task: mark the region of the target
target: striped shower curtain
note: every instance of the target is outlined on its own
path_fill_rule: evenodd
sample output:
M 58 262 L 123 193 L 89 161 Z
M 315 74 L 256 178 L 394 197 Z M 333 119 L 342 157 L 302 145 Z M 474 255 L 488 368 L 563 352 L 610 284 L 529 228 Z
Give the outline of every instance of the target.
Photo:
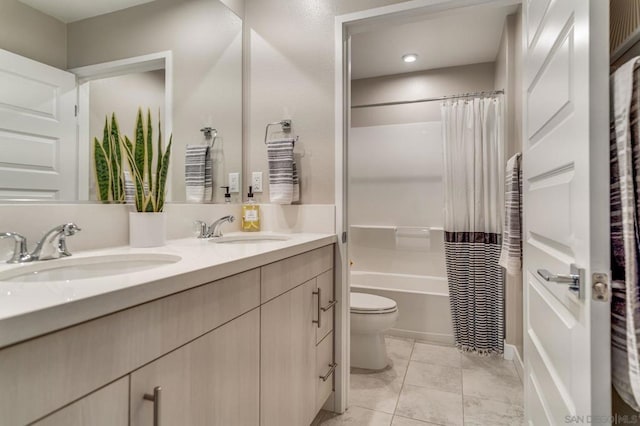
M 611 321 L 612 367 L 612 382 L 622 399 L 636 411 L 640 411 L 640 219 L 640 95 L 640 57 L 636 57 L 618 69 L 612 79 L 612 105 L 613 109 L 610 138 L 611 182 L 611 259 L 612 281 Z
M 501 96 L 444 102 L 441 106 L 444 150 L 445 255 L 454 332 L 457 347 L 462 350 L 486 354 L 503 353 L 504 324 L 503 293 L 504 271 L 497 263 L 501 254 L 502 209 L 504 193 L 503 109 Z

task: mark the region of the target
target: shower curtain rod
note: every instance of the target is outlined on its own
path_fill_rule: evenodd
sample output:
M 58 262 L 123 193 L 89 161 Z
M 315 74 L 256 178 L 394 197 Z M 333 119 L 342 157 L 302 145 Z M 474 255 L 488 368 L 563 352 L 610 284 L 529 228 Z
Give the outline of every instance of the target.
M 504 90 L 500 90 L 488 91 L 468 93 L 463 94 L 429 98 L 413 100 L 388 102 L 367 104 L 363 104 L 351 106 L 352 109 L 360 108 L 364 108 L 384 106 L 388 106 L 406 104 L 421 103 L 426 102 L 439 101 L 453 99 L 474 97 L 481 96 L 491 96 L 500 94 L 504 94 Z

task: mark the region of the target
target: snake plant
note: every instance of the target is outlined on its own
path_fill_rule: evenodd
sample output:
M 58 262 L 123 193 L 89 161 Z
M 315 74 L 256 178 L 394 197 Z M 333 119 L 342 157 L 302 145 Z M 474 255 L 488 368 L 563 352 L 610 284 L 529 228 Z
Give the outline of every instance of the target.
M 97 193 L 99 200 L 106 202 L 124 202 L 125 198 L 124 181 L 122 170 L 122 160 L 121 141 L 120 134 L 115 114 L 113 113 L 110 124 L 107 116 L 105 120 L 102 143 L 94 137 L 94 157 L 97 187 Z
M 146 124 L 143 118 L 142 109 L 138 108 L 135 129 L 135 143 L 124 135 L 124 150 L 130 170 L 135 189 L 135 204 L 138 212 L 163 212 L 166 189 L 166 185 L 172 141 L 171 136 L 165 151 L 163 153 L 160 119 L 158 123 L 157 156 L 155 163 L 155 173 L 153 172 L 154 158 L 154 149 L 152 139 L 152 123 L 150 110 L 148 110 Z

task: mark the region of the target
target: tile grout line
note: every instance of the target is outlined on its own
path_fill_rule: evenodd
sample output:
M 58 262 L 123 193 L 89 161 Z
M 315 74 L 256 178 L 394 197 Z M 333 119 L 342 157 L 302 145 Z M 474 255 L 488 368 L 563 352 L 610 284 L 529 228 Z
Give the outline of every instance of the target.
M 416 342 L 414 338 L 412 341 L 412 345 L 411 350 L 409 354 L 407 366 L 406 370 L 405 370 L 401 386 L 400 391 L 398 394 L 392 416 L 392 424 L 396 413 L 399 402 L 400 397 L 404 388 L 407 375 L 411 362 L 413 353 L 415 348 L 415 346 Z

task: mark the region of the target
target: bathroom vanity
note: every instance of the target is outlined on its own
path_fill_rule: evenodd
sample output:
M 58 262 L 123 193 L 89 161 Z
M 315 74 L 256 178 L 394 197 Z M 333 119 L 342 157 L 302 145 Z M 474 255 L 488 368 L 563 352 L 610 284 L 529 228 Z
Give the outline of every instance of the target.
M 37 309 L 0 320 L 0 424 L 77 425 L 173 425 L 184 424 L 217 425 L 309 425 L 332 393 L 334 366 L 334 236 L 325 234 L 293 234 L 291 240 L 260 244 L 214 244 L 208 241 L 174 240 L 161 251 L 182 257 L 181 261 L 149 271 L 110 277 L 115 289 L 64 302 L 52 297 L 48 302 L 36 301 Z M 104 288 L 109 280 L 98 278 L 72 283 L 42 283 L 42 293 L 54 293 L 68 286 Z M 0 309 L 12 299 L 4 286 L 0 298 Z M 124 248 L 100 251 L 112 253 L 134 250 Z M 17 292 L 19 284 L 8 287 Z

